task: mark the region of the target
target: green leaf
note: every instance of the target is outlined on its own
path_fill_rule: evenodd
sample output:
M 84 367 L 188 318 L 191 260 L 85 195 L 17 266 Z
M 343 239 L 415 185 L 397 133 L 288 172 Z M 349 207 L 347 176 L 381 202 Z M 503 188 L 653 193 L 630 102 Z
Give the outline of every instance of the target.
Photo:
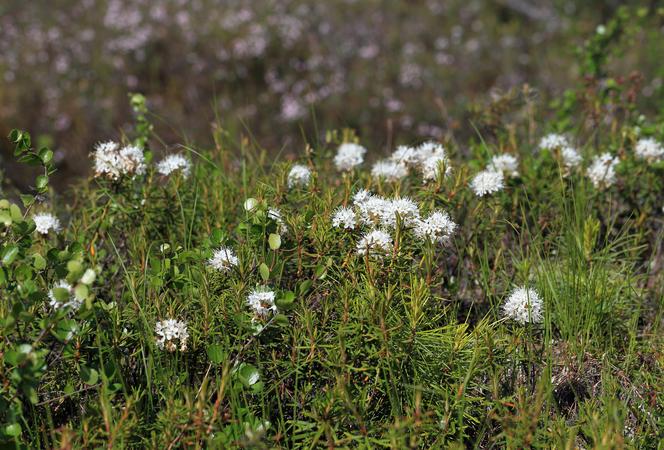
M 30 206 L 34 203 L 35 199 L 33 196 L 25 194 L 21 194 L 20 197 L 23 204 L 26 208 Z
M 7 211 L 0 211 L 0 223 L 4 224 L 6 227 L 11 226 L 12 222 L 12 219 L 9 212 Z
M 48 185 L 49 180 L 48 176 L 44 175 L 38 175 L 36 179 L 36 185 L 37 189 L 45 189 Z
M 56 287 L 52 289 L 53 294 L 56 300 L 60 302 L 65 302 L 69 300 L 69 290 L 65 288 L 60 287 Z
M 3 265 L 11 265 L 18 255 L 19 251 L 19 247 L 15 244 L 12 244 L 5 248 L 5 249 L 2 260 Z
M 98 372 L 94 369 L 86 366 L 81 366 L 80 371 L 81 378 L 85 384 L 89 385 L 93 385 L 97 383 L 99 376 Z
M 79 261 L 75 260 L 70 260 L 67 264 L 67 269 L 69 273 L 69 275 L 73 278 L 78 278 L 78 277 L 83 271 L 83 267 L 81 263 Z
M 70 381 L 64 388 L 63 390 L 66 395 L 72 395 L 74 392 L 74 387 L 72 383 Z
M 19 207 L 15 204 L 11 204 L 9 208 L 10 214 L 13 221 L 17 222 L 21 222 L 23 219 L 22 213 Z
M 78 284 L 75 289 L 74 291 L 75 297 L 79 300 L 84 300 L 88 297 L 89 291 L 88 287 L 84 284 Z
M 321 263 L 315 268 L 315 274 L 317 278 L 322 279 L 323 279 L 326 273 L 327 269 L 326 265 L 325 265 Z
M 35 253 L 33 256 L 33 267 L 37 270 L 42 270 L 46 267 L 47 263 L 45 259 L 41 254 Z
M 32 386 L 25 386 L 24 384 L 23 389 L 24 394 L 28 397 L 29 401 L 33 404 L 37 404 L 39 400 L 39 398 L 36 389 Z
M 281 239 L 279 235 L 274 233 L 273 233 L 269 235 L 268 241 L 269 245 L 272 250 L 276 250 L 280 248 L 281 244 Z
M 45 147 L 45 148 L 40 149 L 39 154 L 39 156 L 43 164 L 47 164 L 51 162 L 53 158 L 53 152 L 49 149 Z
M 269 280 L 270 272 L 268 267 L 265 263 L 261 263 L 259 267 L 259 271 L 261 278 L 265 281 Z
M 22 431 L 21 425 L 18 423 L 13 423 L 6 426 L 5 426 L 4 430 L 5 434 L 12 437 L 19 437 Z
M 211 239 L 211 243 L 215 246 L 216 246 L 220 245 L 223 238 L 223 234 L 221 230 L 219 229 L 214 229 L 212 232 L 210 239 Z
M 289 322 L 288 318 L 285 314 L 279 313 L 274 318 L 274 324 L 278 326 L 285 327 L 289 326 Z
M 263 387 L 259 370 L 254 366 L 250 364 L 246 363 L 241 363 L 239 367 L 237 368 L 236 373 L 241 383 L 246 387 L 251 388 L 255 392 L 260 392 Z
M 295 300 L 295 294 L 291 291 L 285 291 L 282 296 L 275 301 L 276 306 L 281 310 L 287 310 L 292 308 Z
M 299 293 L 301 296 L 307 292 L 311 287 L 312 285 L 312 281 L 310 280 L 305 280 L 300 283 L 299 282 L 298 289 Z
M 11 366 L 16 366 L 27 358 L 27 354 L 24 353 L 18 350 L 10 350 L 5 353 L 4 357 L 5 363 Z
M 220 364 L 225 358 L 225 354 L 222 345 L 218 344 L 212 344 L 207 347 L 207 354 L 210 361 L 214 364 Z

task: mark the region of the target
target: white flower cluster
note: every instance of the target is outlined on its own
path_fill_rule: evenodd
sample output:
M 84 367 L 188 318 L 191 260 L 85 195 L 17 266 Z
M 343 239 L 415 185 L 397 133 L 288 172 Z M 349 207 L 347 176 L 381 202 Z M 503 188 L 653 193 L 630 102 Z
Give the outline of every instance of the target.
M 448 158 L 443 146 L 435 142 L 429 141 L 423 143 L 416 147 L 404 146 L 399 146 L 393 153 L 390 158 L 392 162 L 397 164 L 406 168 L 412 168 L 421 172 L 425 183 L 436 179 L 442 170 L 445 177 L 451 173 L 451 166 Z
M 334 158 L 334 163 L 337 169 L 341 171 L 350 171 L 355 167 L 363 163 L 365 155 L 367 151 L 363 146 L 355 143 L 343 143 L 338 147 L 337 152 Z
M 213 252 L 213 256 L 208 260 L 208 264 L 214 269 L 223 272 L 230 271 L 234 267 L 238 266 L 238 259 L 232 249 L 224 247 L 221 247 Z
M 185 178 L 189 177 L 191 170 L 191 163 L 188 159 L 183 156 L 179 154 L 172 154 L 167 156 L 158 163 L 156 167 L 158 173 L 162 175 L 167 176 L 171 175 L 173 172 L 180 171 Z
M 580 166 L 583 161 L 581 155 L 577 151 L 577 150 L 569 146 L 565 146 L 561 148 L 560 152 L 562 159 L 563 165 L 565 170 L 564 175 L 570 175 L 571 171 Z
M 35 224 L 37 232 L 44 235 L 49 233 L 50 229 L 57 233 L 61 230 L 61 226 L 60 222 L 58 218 L 52 214 L 48 213 L 38 213 L 33 216 L 33 220 Z
M 448 213 L 441 211 L 434 211 L 429 217 L 419 220 L 415 226 L 414 231 L 415 235 L 423 239 L 427 239 L 434 243 L 443 243 L 448 242 L 458 225 L 452 221 Z
M 492 158 L 489 164 L 488 169 L 492 170 L 496 172 L 501 172 L 506 175 L 512 177 L 516 177 L 519 175 L 518 170 L 518 160 L 515 156 L 508 154 L 500 154 L 492 157 Z
M 470 187 L 478 197 L 480 197 L 500 191 L 504 188 L 504 176 L 502 172 L 488 169 L 478 173 L 471 181 Z
M 417 205 L 414 201 L 407 197 L 390 199 L 374 195 L 365 196 L 364 192 L 360 191 L 359 195 L 363 200 L 359 201 L 354 198 L 354 202 L 359 214 L 360 220 L 364 225 L 373 226 L 380 226 L 393 229 L 397 227 L 397 215 L 404 226 L 409 227 L 415 224 L 419 217 L 419 210 Z
M 307 166 L 299 164 L 295 164 L 291 169 L 288 175 L 288 179 L 287 183 L 289 188 L 291 189 L 298 186 L 302 186 L 304 187 L 308 185 L 310 181 L 311 175 L 311 171 Z
M 82 304 L 82 300 L 78 299 L 75 294 L 74 289 L 66 280 L 60 280 L 50 289 L 48 294 L 49 300 L 49 304 L 54 310 L 58 310 L 64 308 L 69 308 L 75 311 L 79 309 Z M 67 291 L 68 296 L 67 300 L 60 301 L 56 297 L 55 293 L 55 289 L 63 289 Z
M 435 243 L 442 243 L 447 242 L 456 229 L 456 225 L 445 211 L 435 211 L 423 220 L 420 216 L 419 206 L 408 197 L 390 199 L 375 195 L 363 188 L 353 196 L 353 208 L 347 207 L 339 207 L 332 216 L 332 226 L 352 231 L 360 224 L 371 228 L 360 239 L 357 244 L 357 252 L 362 255 L 381 256 L 390 252 L 393 246 L 392 238 L 387 231 L 396 229 L 398 220 L 404 228 L 411 229 L 416 237 L 429 240 Z
M 136 146 L 130 145 L 122 147 L 118 143 L 109 141 L 96 144 L 93 155 L 94 161 L 95 173 L 97 177 L 106 177 L 116 181 L 123 176 L 130 176 L 139 175 L 144 173 L 146 169 L 145 159 L 142 150 Z
M 503 312 L 505 316 L 521 324 L 532 323 L 541 323 L 543 316 L 543 304 L 542 300 L 538 294 L 534 289 L 523 287 L 517 287 L 511 294 L 503 306 Z
M 332 217 L 332 223 L 334 227 L 349 230 L 351 230 L 355 228 L 357 224 L 356 212 L 352 209 L 347 207 L 339 207 L 335 212 Z
M 170 352 L 174 352 L 179 348 L 180 351 L 185 351 L 187 348 L 187 341 L 189 336 L 186 322 L 173 319 L 169 319 L 155 323 L 155 332 L 157 336 L 156 340 L 156 344 L 159 349 L 165 349 Z
M 248 305 L 252 308 L 255 314 L 260 318 L 264 318 L 268 316 L 270 312 L 275 313 L 277 312 L 277 308 L 275 304 L 275 293 L 265 286 L 255 288 L 248 296 L 247 301 Z
M 371 230 L 363 235 L 358 242 L 356 247 L 358 255 L 383 256 L 391 251 L 393 245 L 391 236 L 386 232 L 382 230 Z
M 587 170 L 587 174 L 594 186 L 599 189 L 609 187 L 615 183 L 616 177 L 615 168 L 619 162 L 618 158 L 613 156 L 609 153 L 604 153 L 595 157 L 591 165 Z
M 543 137 L 542 137 L 539 143 L 539 148 L 543 150 L 550 150 L 561 149 L 565 147 L 569 147 L 568 141 L 566 137 L 560 134 L 555 133 L 551 133 Z
M 657 162 L 664 159 L 664 146 L 652 138 L 642 138 L 636 143 L 635 148 L 635 153 L 638 158 L 643 159 L 649 162 Z
M 408 168 L 403 164 L 390 160 L 379 160 L 373 166 L 371 172 L 372 176 L 378 178 L 382 178 L 389 182 L 395 182 L 407 176 L 408 174 Z

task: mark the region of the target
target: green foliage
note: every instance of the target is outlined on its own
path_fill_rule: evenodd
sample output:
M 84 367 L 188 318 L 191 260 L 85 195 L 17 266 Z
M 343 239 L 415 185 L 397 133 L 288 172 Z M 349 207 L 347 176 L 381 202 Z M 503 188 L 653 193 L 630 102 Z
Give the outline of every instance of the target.
M 24 213 L 19 206 L 5 199 L 0 200 L 0 218 L 3 224 L 2 235 L 0 275 L 0 294 L 3 299 L 0 309 L 0 327 L 3 338 L 0 348 L 3 360 L 0 376 L 3 386 L 0 402 L 0 442 L 14 441 L 18 443 L 23 431 L 31 436 L 31 440 L 37 438 L 29 424 L 37 418 L 35 408 L 42 400 L 39 393 L 40 387 L 61 370 L 76 366 L 80 358 L 78 346 L 85 341 L 93 296 L 87 287 L 92 283 L 90 274 L 85 275 L 83 247 L 77 242 L 59 243 L 35 236 L 35 223 L 27 217 L 28 210 L 48 191 L 48 176 L 55 171 L 52 161 L 52 151 L 46 147 L 37 151 L 31 148 L 30 134 L 14 129 L 9 137 L 16 146 L 15 154 L 21 162 L 31 165 L 41 165 L 44 174 L 37 177 L 34 195 L 20 195 L 26 209 Z M 65 304 L 73 298 L 86 305 L 75 313 L 68 307 L 54 309 L 53 304 Z M 60 280 L 66 280 L 68 288 L 51 287 Z M 86 382 L 94 381 L 89 374 Z M 95 369 L 87 369 L 90 375 Z

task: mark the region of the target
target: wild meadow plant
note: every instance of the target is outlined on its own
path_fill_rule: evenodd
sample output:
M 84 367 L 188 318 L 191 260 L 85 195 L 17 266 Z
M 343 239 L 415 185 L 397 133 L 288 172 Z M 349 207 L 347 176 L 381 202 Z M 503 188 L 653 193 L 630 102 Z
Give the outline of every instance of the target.
M 19 160 L 40 169 L 31 193 L 8 192 L 0 204 L 0 330 L 0 384 L 0 438 L 6 447 L 211 448 L 531 448 L 657 448 L 664 428 L 662 340 L 664 188 L 663 121 L 638 115 L 633 104 L 604 94 L 605 85 L 582 86 L 549 123 L 537 122 L 533 113 L 497 120 L 491 129 L 466 142 L 450 140 L 401 143 L 385 156 L 350 130 L 331 130 L 316 144 L 307 145 L 298 161 L 270 161 L 266 152 L 247 139 L 234 140 L 217 122 L 211 149 L 188 144 L 162 150 L 142 95 L 130 96 L 137 121 L 132 133 L 101 141 L 91 151 L 91 177 L 78 183 L 66 200 L 48 188 L 55 166 L 49 148 L 34 149 L 29 133 L 14 130 L 9 137 Z M 629 112 L 589 128 L 598 103 Z

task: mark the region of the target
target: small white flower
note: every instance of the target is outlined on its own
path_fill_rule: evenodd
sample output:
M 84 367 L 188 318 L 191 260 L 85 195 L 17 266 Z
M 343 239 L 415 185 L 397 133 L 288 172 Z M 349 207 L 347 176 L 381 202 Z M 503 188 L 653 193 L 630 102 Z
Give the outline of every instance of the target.
M 279 232 L 282 235 L 287 233 L 288 229 L 282 217 L 280 209 L 274 208 L 269 208 L 267 215 L 269 219 L 273 220 L 277 223 Z
M 442 211 L 435 211 L 428 217 L 426 219 L 418 220 L 415 226 L 414 231 L 415 235 L 423 239 L 428 239 L 432 242 L 437 243 L 442 243 L 448 241 L 457 228 L 457 226 L 446 212 Z
M 582 157 L 573 147 L 566 146 L 561 149 L 561 155 L 563 160 L 563 164 L 565 168 L 565 173 L 568 174 L 582 163 Z
M 543 306 L 542 300 L 535 290 L 523 287 L 517 287 L 510 295 L 503 307 L 503 312 L 505 316 L 521 324 L 532 323 L 538 323 L 542 322 Z
M 353 205 L 358 206 L 362 203 L 363 203 L 373 196 L 373 194 L 369 191 L 365 189 L 360 190 L 354 194 L 353 199 Z
M 664 146 L 652 138 L 642 138 L 636 143 L 635 148 L 635 153 L 638 158 L 646 160 L 649 162 L 656 162 L 662 160 L 664 157 Z
M 433 156 L 426 159 L 422 164 L 422 170 L 423 180 L 426 184 L 426 182 L 435 180 L 438 176 L 440 172 L 444 170 L 445 175 L 451 174 L 451 166 L 449 166 L 449 162 L 446 157 L 437 156 Z
M 61 225 L 59 219 L 55 216 L 49 213 L 38 213 L 33 216 L 33 221 L 35 222 L 36 230 L 39 233 L 44 235 L 49 233 L 50 229 L 57 233 L 61 230 Z
M 357 244 L 356 248 L 359 255 L 364 255 L 377 256 L 381 257 L 390 252 L 391 252 L 393 244 L 391 236 L 387 233 L 381 230 L 374 230 L 364 234 Z
M 421 164 L 421 154 L 416 148 L 409 146 L 402 145 L 397 147 L 395 151 L 391 155 L 390 159 L 394 162 L 406 165 L 406 166 L 413 167 Z
M 350 171 L 355 167 L 363 163 L 365 155 L 367 151 L 363 146 L 353 143 L 344 143 L 339 146 L 336 155 L 334 159 L 334 163 L 337 169 L 341 171 Z
M 97 144 L 93 153 L 95 170 L 95 175 L 98 177 L 103 176 L 117 181 L 121 176 L 131 176 L 143 174 L 146 170 L 146 166 L 143 153 L 141 149 L 135 146 L 131 145 L 120 148 L 119 144 L 115 142 L 103 142 Z
M 491 161 L 488 168 L 492 170 L 502 172 L 510 177 L 514 177 L 518 176 L 518 160 L 515 156 L 508 154 L 500 154 L 492 157 Z
M 291 169 L 288 175 L 288 187 L 292 189 L 297 186 L 306 186 L 309 184 L 311 176 L 311 171 L 307 166 L 299 164 L 295 164 Z
M 566 137 L 560 134 L 555 133 L 551 133 L 543 137 L 542 137 L 539 143 L 539 148 L 543 150 L 554 150 L 558 148 L 568 147 L 569 145 Z
M 587 170 L 587 174 L 594 186 L 599 189 L 608 187 L 614 184 L 616 180 L 615 168 L 619 161 L 618 157 L 614 157 L 609 153 L 604 153 L 595 157 L 591 165 Z
M 444 169 L 444 175 L 447 176 L 451 173 L 451 166 L 445 150 L 440 144 L 433 142 L 425 142 L 417 148 L 419 163 L 422 173 L 424 182 L 435 180 L 439 175 L 440 171 Z
M 275 313 L 277 312 L 277 308 L 275 304 L 275 293 L 264 286 L 255 288 L 248 296 L 247 302 L 257 316 L 264 319 L 270 312 Z
M 486 170 L 477 174 L 472 180 L 470 186 L 477 196 L 480 197 L 500 191 L 504 188 L 504 177 L 502 172 L 497 172 L 493 170 Z
M 375 163 L 372 168 L 371 175 L 377 178 L 383 178 L 390 182 L 395 182 L 407 176 L 408 172 L 407 168 L 404 164 L 388 160 L 382 160 Z
M 191 171 L 191 164 L 189 160 L 183 156 L 179 154 L 172 154 L 167 156 L 163 159 L 157 164 L 157 170 L 161 175 L 168 176 L 176 171 L 180 171 L 185 178 L 188 177 Z
M 66 280 L 60 280 L 50 289 L 48 294 L 49 300 L 49 304 L 54 310 L 58 310 L 64 308 L 70 308 L 73 310 L 78 310 L 82 304 L 82 300 L 77 298 L 75 294 L 74 289 Z M 66 300 L 61 301 L 57 299 L 55 293 L 55 289 L 63 289 L 67 291 L 68 297 Z
M 344 207 L 339 207 L 335 212 L 332 218 L 332 225 L 337 228 L 343 228 L 341 229 L 351 230 L 355 228 L 356 224 L 356 215 L 354 211 L 350 208 Z
M 417 157 L 417 161 L 420 165 L 426 160 L 432 157 L 446 157 L 446 152 L 443 146 L 436 142 L 432 141 L 428 141 L 421 144 L 416 148 Z
M 234 267 L 238 266 L 238 259 L 232 249 L 224 247 L 221 247 L 213 252 L 213 256 L 208 260 L 208 265 L 216 270 L 224 272 L 229 271 Z
M 156 344 L 159 349 L 165 349 L 170 352 L 174 352 L 179 347 L 180 351 L 185 351 L 187 348 L 187 342 L 189 335 L 186 322 L 173 319 L 169 319 L 155 323 L 155 332 L 157 336 L 156 340 Z
M 139 147 L 132 145 L 124 146 L 120 151 L 120 158 L 122 170 L 122 173 L 129 175 L 139 175 L 145 173 L 146 167 L 143 151 Z

